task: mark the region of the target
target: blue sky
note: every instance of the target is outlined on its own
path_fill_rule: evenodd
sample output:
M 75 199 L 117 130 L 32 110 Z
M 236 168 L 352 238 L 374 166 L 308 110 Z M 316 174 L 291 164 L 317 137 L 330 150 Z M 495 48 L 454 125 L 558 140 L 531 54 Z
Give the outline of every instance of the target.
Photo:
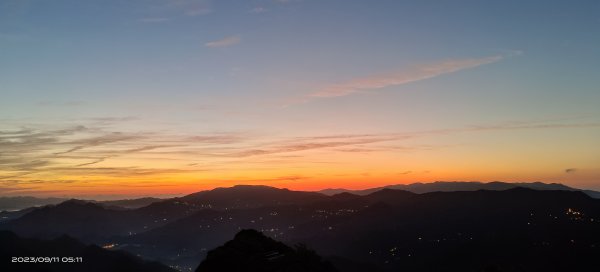
M 279 0 L 245 1 L 173 0 L 121 1 L 11 1 L 0 2 L 0 129 L 6 132 L 27 128 L 38 133 L 83 126 L 100 136 L 131 133 L 144 134 L 145 146 L 156 145 L 157 139 L 201 135 L 243 134 L 252 140 L 230 146 L 213 146 L 217 153 L 242 149 L 261 150 L 291 139 L 337 135 L 385 135 L 437 133 L 406 144 L 392 141 L 395 145 L 424 146 L 438 151 L 412 151 L 419 158 L 419 165 L 413 165 L 396 149 L 368 153 L 380 159 L 399 162 L 393 165 L 364 167 L 360 173 L 387 173 L 389 169 L 421 167 L 423 172 L 439 168 L 439 175 L 397 178 L 386 174 L 372 179 L 380 183 L 454 179 L 509 180 L 536 179 L 599 189 L 600 157 L 598 146 L 600 115 L 600 79 L 597 66 L 600 61 L 600 4 L 596 1 L 355 1 Z M 61 146 L 26 146 L 7 152 L 4 168 L 0 165 L 0 177 L 19 189 L 29 182 L 66 176 L 55 165 L 75 167 L 86 162 L 66 160 L 49 151 L 69 145 L 67 139 L 94 136 L 70 134 L 56 140 Z M 197 157 L 208 165 L 219 165 L 213 174 L 193 180 L 209 187 L 216 176 L 226 176 L 227 182 L 272 178 L 284 173 L 253 173 L 238 179 L 239 162 L 206 157 L 204 153 Z M 506 149 L 512 152 L 504 158 L 523 157 L 546 162 L 533 166 L 536 172 L 522 169 L 490 171 L 498 167 L 498 161 L 490 159 L 479 165 L 477 156 L 491 156 Z M 327 187 L 334 175 L 317 166 L 307 167 L 312 175 L 301 188 Z M 441 158 L 473 153 L 457 168 L 481 174 L 463 175 L 447 170 Z M 336 159 L 335 150 L 323 149 L 340 168 L 354 169 L 368 155 L 357 154 L 354 162 Z M 304 165 L 321 155 L 294 150 L 289 152 Z M 146 158 L 129 159 L 128 167 L 149 167 Z M 372 184 L 365 178 L 354 172 L 355 187 Z M 46 162 L 38 168 L 23 167 L 23 160 Z M 472 131 L 473 127 L 487 132 L 467 133 L 438 133 L 442 131 Z M 105 154 L 91 154 L 92 158 L 104 158 L 103 163 L 111 164 Z M 7 143 L 28 135 L 14 135 L 3 139 Z M 92 146 L 120 149 L 112 142 Z M 571 152 L 566 159 L 547 159 Z M 581 169 L 568 175 L 562 170 L 572 168 Z M 180 149 L 198 149 L 192 142 Z M 354 144 L 363 149 L 370 144 Z

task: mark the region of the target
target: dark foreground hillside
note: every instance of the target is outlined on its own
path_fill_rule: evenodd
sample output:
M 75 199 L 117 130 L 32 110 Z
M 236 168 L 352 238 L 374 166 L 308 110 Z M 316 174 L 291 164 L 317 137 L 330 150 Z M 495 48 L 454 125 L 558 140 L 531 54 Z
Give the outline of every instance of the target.
M 4 231 L 0 231 L 0 271 L 15 272 L 109 272 L 128 272 L 133 271 L 156 272 L 174 272 L 176 271 L 160 263 L 145 261 L 128 253 L 117 251 L 109 251 L 96 246 L 91 246 L 85 245 L 72 238 L 65 236 L 52 240 L 27 239 L 19 237 L 12 232 Z
M 365 196 L 373 201 L 368 207 L 345 218 L 326 219 L 331 230 L 314 235 L 316 224 L 312 224 L 304 234 L 312 236 L 301 240 L 326 256 L 331 254 L 340 255 L 350 259 L 368 261 L 391 271 L 600 271 L 600 264 L 596 261 L 600 255 L 600 202 L 580 192 L 556 191 L 539 191 L 521 188 L 502 191 L 489 191 L 434 193 L 411 196 L 397 190 L 384 190 Z
M 196 272 L 218 272 L 222 271 L 241 272 L 333 272 L 337 271 L 329 262 L 325 261 L 313 251 L 303 246 L 297 246 L 293 248 L 272 239 L 255 230 L 247 229 L 249 230 L 243 230 L 236 234 L 234 239 L 215 249 L 210 251 L 205 259 L 196 270 Z

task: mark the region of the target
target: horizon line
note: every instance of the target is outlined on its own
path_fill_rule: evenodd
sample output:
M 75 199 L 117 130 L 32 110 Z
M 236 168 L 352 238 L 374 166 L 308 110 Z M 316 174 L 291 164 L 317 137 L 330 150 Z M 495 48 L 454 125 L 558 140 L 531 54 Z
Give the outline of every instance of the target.
M 41 199 L 47 199 L 51 198 L 66 199 L 91 200 L 100 201 L 125 200 L 131 200 L 143 198 L 148 198 L 169 199 L 206 191 L 211 191 L 217 189 L 221 189 L 232 188 L 240 186 L 261 186 L 285 190 L 300 192 L 317 192 L 317 193 L 328 190 L 336 190 L 359 191 L 374 189 L 383 189 L 390 186 L 402 185 L 407 186 L 418 184 L 451 183 L 476 183 L 485 184 L 496 183 L 519 184 L 532 184 L 539 183 L 549 185 L 561 185 L 572 189 L 584 191 L 585 190 L 595 191 L 599 189 L 585 188 L 579 188 L 566 185 L 562 183 L 556 182 L 530 181 L 503 181 L 499 180 L 487 181 L 464 181 L 456 180 L 452 181 L 440 180 L 429 182 L 395 183 L 391 183 L 379 186 L 355 188 L 350 189 L 343 187 L 324 187 L 320 189 L 308 190 L 301 190 L 291 189 L 284 186 L 260 184 L 257 183 L 247 184 L 242 183 L 229 186 L 217 186 L 206 189 L 182 193 L 162 194 L 142 194 L 138 195 L 132 194 L 103 194 L 93 195 L 85 194 L 79 195 L 75 194 L 69 195 L 43 195 L 39 196 L 33 195 L 4 195 L 0 194 L 0 198 L 23 197 L 31 197 Z

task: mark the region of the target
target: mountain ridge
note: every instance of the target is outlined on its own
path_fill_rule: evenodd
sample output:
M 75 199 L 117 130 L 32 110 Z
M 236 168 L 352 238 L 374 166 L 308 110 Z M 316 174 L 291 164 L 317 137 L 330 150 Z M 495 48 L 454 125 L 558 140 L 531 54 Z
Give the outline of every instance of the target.
M 427 254 L 444 261 L 430 271 L 439 271 L 443 263 L 462 271 L 470 271 L 453 259 L 445 257 L 449 250 L 466 247 L 464 254 L 481 254 L 482 249 L 494 252 L 494 262 L 501 267 L 507 264 L 502 258 L 510 256 L 495 248 L 505 249 L 513 247 L 534 260 L 551 253 L 553 258 L 574 246 L 585 256 L 596 252 L 595 245 L 600 244 L 597 228 L 600 221 L 600 200 L 592 198 L 580 191 L 558 190 L 540 190 L 518 187 L 505 190 L 488 190 L 416 193 L 402 190 L 386 188 L 366 195 L 356 195 L 346 192 L 331 196 L 280 189 L 264 186 L 242 186 L 201 193 L 188 200 L 178 198 L 160 201 L 145 207 L 129 210 L 114 210 L 95 203 L 74 199 L 58 204 L 38 208 L 20 217 L 0 224 L 0 229 L 12 230 L 25 237 L 58 237 L 65 234 L 87 243 L 114 244 L 114 248 L 125 251 L 175 267 L 194 269 L 210 249 L 218 247 L 242 229 L 256 229 L 270 237 L 289 244 L 304 243 L 325 256 L 340 256 L 335 262 L 348 270 L 355 266 L 349 260 L 388 270 L 418 271 L 422 262 L 431 262 Z M 534 263 L 524 259 L 518 260 L 535 270 Z M 577 260 L 573 255 L 562 263 L 570 264 Z M 480 270 L 486 263 L 477 263 L 471 268 Z M 275 196 L 276 201 L 264 198 L 269 195 Z M 209 200 L 212 206 L 199 204 Z
M 318 192 L 327 195 L 333 195 L 345 192 L 357 195 L 365 195 L 383 189 L 398 189 L 416 193 L 423 193 L 441 191 L 449 192 L 454 191 L 498 190 L 504 190 L 517 187 L 522 187 L 540 190 L 554 190 L 577 191 L 581 191 L 594 198 L 600 198 L 600 192 L 574 188 L 558 183 L 528 182 L 519 182 L 515 183 L 496 181 L 491 182 L 461 181 L 435 181 L 437 182 L 426 183 L 416 182 L 418 183 L 388 185 L 384 186 L 358 190 L 353 190 L 342 188 L 330 188 L 317 191 Z

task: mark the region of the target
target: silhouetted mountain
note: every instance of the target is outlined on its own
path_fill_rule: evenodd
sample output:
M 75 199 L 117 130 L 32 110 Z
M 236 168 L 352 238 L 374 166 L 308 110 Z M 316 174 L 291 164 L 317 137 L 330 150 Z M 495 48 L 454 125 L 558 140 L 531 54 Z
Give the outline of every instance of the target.
M 218 188 L 213 190 L 196 193 L 180 198 L 167 199 L 154 202 L 154 199 L 142 200 L 152 202 L 151 204 L 138 209 L 128 210 L 121 210 L 88 201 L 76 200 L 71 200 L 55 205 L 51 205 L 39 208 L 23 215 L 15 214 L 7 214 L 5 219 L 15 219 L 0 224 L 0 229 L 12 230 L 21 235 L 28 237 L 52 238 L 62 234 L 67 234 L 87 242 L 103 242 L 112 241 L 108 238 L 118 235 L 126 236 L 149 230 L 190 215 L 197 211 L 209 208 L 213 209 L 252 208 L 270 205 L 283 205 L 287 203 L 308 203 L 329 198 L 327 196 L 312 192 L 301 192 L 264 186 L 237 186 L 229 188 Z M 125 201 L 119 201 L 112 204 L 123 204 Z
M 39 198 L 27 196 L 18 196 L 16 197 L 0 197 L 0 212 L 5 211 L 17 211 L 33 207 L 39 207 L 49 205 L 54 205 L 69 200 L 65 198 Z M 108 207 L 117 207 L 129 209 L 141 208 L 142 207 L 147 206 L 155 202 L 162 201 L 162 199 L 150 197 L 143 197 L 145 198 L 100 201 L 94 200 L 84 200 L 86 201 L 99 204 Z
M 327 256 L 336 256 L 361 262 L 368 266 L 376 265 L 389 270 L 418 271 L 423 267 L 435 271 L 477 271 L 486 267 L 487 263 L 507 265 L 511 255 L 502 255 L 495 248 L 501 249 L 507 252 L 531 250 L 535 256 L 526 255 L 538 262 L 547 256 L 566 253 L 562 245 L 572 239 L 580 241 L 582 261 L 600 242 L 600 235 L 596 230 L 600 221 L 600 201 L 576 191 L 539 191 L 522 188 L 517 188 L 504 191 L 482 191 L 440 192 L 417 194 L 398 190 L 386 189 L 364 196 L 345 194 L 333 196 L 326 200 L 300 205 L 267 206 L 253 209 L 203 210 L 149 231 L 128 237 L 118 242 L 130 245 L 123 248 L 144 256 L 158 259 L 172 265 L 179 264 L 184 267 L 193 267 L 194 261 L 208 249 L 216 246 L 241 229 L 250 228 L 259 229 L 269 236 L 292 243 L 305 243 Z M 465 248 L 464 254 L 480 254 L 489 250 L 493 254 L 476 262 L 454 261 L 446 257 L 447 251 L 461 252 Z M 528 267 L 534 263 L 520 257 L 513 262 Z M 571 257 L 562 259 L 566 265 L 579 260 Z M 554 245 L 540 250 L 539 245 L 546 243 Z M 586 215 L 580 218 L 568 209 Z
M 481 271 L 490 267 L 502 271 L 558 271 L 562 270 L 583 271 L 590 266 L 591 255 L 600 254 L 600 200 L 594 199 L 579 191 L 514 188 L 501 191 L 493 190 L 417 193 L 391 189 L 384 189 L 365 195 L 343 193 L 331 196 L 302 192 L 296 192 L 260 186 L 239 186 L 203 192 L 185 197 L 163 200 L 135 210 L 113 210 L 91 203 L 79 201 L 68 201 L 58 205 L 38 208 L 16 219 L 0 224 L 1 228 L 7 228 L 28 236 L 56 236 L 65 233 L 89 242 L 115 243 L 117 248 L 184 269 L 195 269 L 209 250 L 221 245 L 242 229 L 256 229 L 273 238 L 292 244 L 305 243 L 333 261 L 340 271 L 358 271 L 350 268 L 370 267 L 393 271 Z M 466 261 L 463 256 L 473 256 L 474 260 Z M 554 261 L 546 266 L 546 257 Z
M 205 209 L 198 211 L 191 215 L 169 223 L 165 225 L 137 235 L 129 236 L 116 241 L 120 244 L 129 245 L 122 248 L 150 258 L 156 259 L 171 265 L 178 265 L 188 267 L 197 267 L 199 260 L 198 256 L 203 257 L 207 250 L 222 244 L 242 229 L 253 228 L 268 232 L 275 237 L 281 232 L 287 230 L 297 224 L 309 221 L 313 215 L 312 208 L 304 210 L 298 208 L 301 206 L 280 205 L 275 207 L 264 207 L 249 209 L 215 210 Z
M 313 251 L 308 249 L 304 245 L 299 245 L 293 248 L 272 239 L 255 230 L 249 229 L 245 229 L 236 234 L 234 239 L 215 249 L 209 251 L 206 258 L 197 268 L 196 272 L 228 271 L 235 272 L 330 272 L 337 271 L 329 262 L 325 261 Z
M 449 182 L 437 181 L 439 182 L 427 183 L 417 183 L 392 185 L 361 190 L 350 190 L 341 188 L 335 189 L 327 189 L 319 191 L 320 194 L 333 195 L 345 192 L 358 195 L 366 195 L 384 189 L 392 189 L 403 190 L 415 193 L 441 192 L 462 191 L 491 190 L 506 190 L 518 187 L 528 188 L 538 190 L 553 190 L 576 191 L 581 191 L 595 198 L 600 198 L 600 192 L 589 190 L 582 190 L 555 183 L 543 183 L 539 182 L 523 183 L 489 182 L 490 183 L 474 182 Z
M 364 196 L 363 198 L 368 200 L 372 203 L 380 202 L 391 203 L 396 203 L 400 201 L 403 202 L 408 201 L 416 197 L 418 197 L 417 194 L 408 191 L 385 188 L 381 190 L 374 192 Z
M 32 207 L 37 207 L 52 204 L 57 204 L 64 201 L 68 199 L 58 198 L 39 198 L 27 196 L 18 196 L 16 197 L 0 197 L 0 211 L 15 211 L 24 209 Z
M 588 190 L 581 190 L 588 195 L 593 198 L 600 199 L 600 192 L 596 191 Z
M 0 271 L 21 272 L 76 272 L 108 272 L 106 271 L 117 272 L 141 271 L 150 272 L 175 272 L 175 270 L 156 262 L 151 262 L 145 261 L 128 253 L 119 251 L 109 251 L 94 245 L 85 245 L 74 239 L 64 236 L 58 238 L 53 240 L 42 240 L 21 238 L 11 232 L 5 231 L 0 231 Z M 17 258 L 15 257 L 34 258 L 31 262 L 24 262 L 23 258 Z M 44 261 L 43 257 L 47 257 L 43 263 L 38 261 Z M 38 262 L 33 263 L 34 260 Z
M 38 208 L 36 207 L 32 207 L 28 208 L 15 211 L 1 211 L 0 214 L 0 223 L 4 221 L 7 221 L 16 219 Z
M 312 222 L 313 228 L 302 231 L 306 236 L 314 232 L 314 237 L 301 240 L 323 254 L 337 254 L 351 259 L 371 262 L 391 271 L 487 271 L 484 269 L 497 269 L 489 271 L 588 271 L 595 270 L 595 256 L 600 253 L 600 234 L 597 230 L 600 225 L 600 201 L 591 198 L 580 192 L 558 191 L 538 191 L 520 188 L 503 191 L 448 192 L 428 193 L 414 196 L 409 202 L 405 200 L 406 192 L 398 192 L 398 201 L 388 196 L 388 203 L 374 204 L 351 216 L 331 218 L 327 224 L 332 227 L 330 232 L 318 232 L 319 224 Z M 392 189 L 385 194 L 393 194 Z
M 166 222 L 170 222 L 190 215 L 197 211 L 204 209 L 222 210 L 254 208 L 266 206 L 273 206 L 291 204 L 301 204 L 314 202 L 327 199 L 328 197 L 319 193 L 298 191 L 293 191 L 266 186 L 238 185 L 237 186 L 225 188 L 218 188 L 211 190 L 198 192 L 182 197 L 168 199 L 156 202 L 136 210 L 136 213 L 161 219 Z
M 153 203 L 158 202 L 164 200 L 162 199 L 150 197 L 143 197 L 145 198 L 129 199 L 114 200 L 104 201 L 93 201 L 106 207 L 118 207 L 128 209 L 135 209 L 147 206 Z
M 69 200 L 56 205 L 49 205 L 35 209 L 15 219 L 0 224 L 0 229 L 10 230 L 15 232 L 20 235 L 28 237 L 49 238 L 56 237 L 65 234 L 72 236 L 87 242 L 103 242 L 108 237 L 116 235 L 131 235 L 149 228 L 166 223 L 165 221 L 153 216 L 139 213 L 134 210 L 125 210 L 125 211 L 109 209 L 87 201 L 77 200 Z
M 208 205 L 213 208 L 226 208 L 230 209 L 241 208 L 253 208 L 263 206 L 269 206 L 291 204 L 304 204 L 326 199 L 326 196 L 319 193 L 299 191 L 294 191 L 259 185 L 237 185 L 233 187 L 223 188 L 217 188 L 212 190 L 199 192 L 182 197 L 180 200 L 198 204 Z

